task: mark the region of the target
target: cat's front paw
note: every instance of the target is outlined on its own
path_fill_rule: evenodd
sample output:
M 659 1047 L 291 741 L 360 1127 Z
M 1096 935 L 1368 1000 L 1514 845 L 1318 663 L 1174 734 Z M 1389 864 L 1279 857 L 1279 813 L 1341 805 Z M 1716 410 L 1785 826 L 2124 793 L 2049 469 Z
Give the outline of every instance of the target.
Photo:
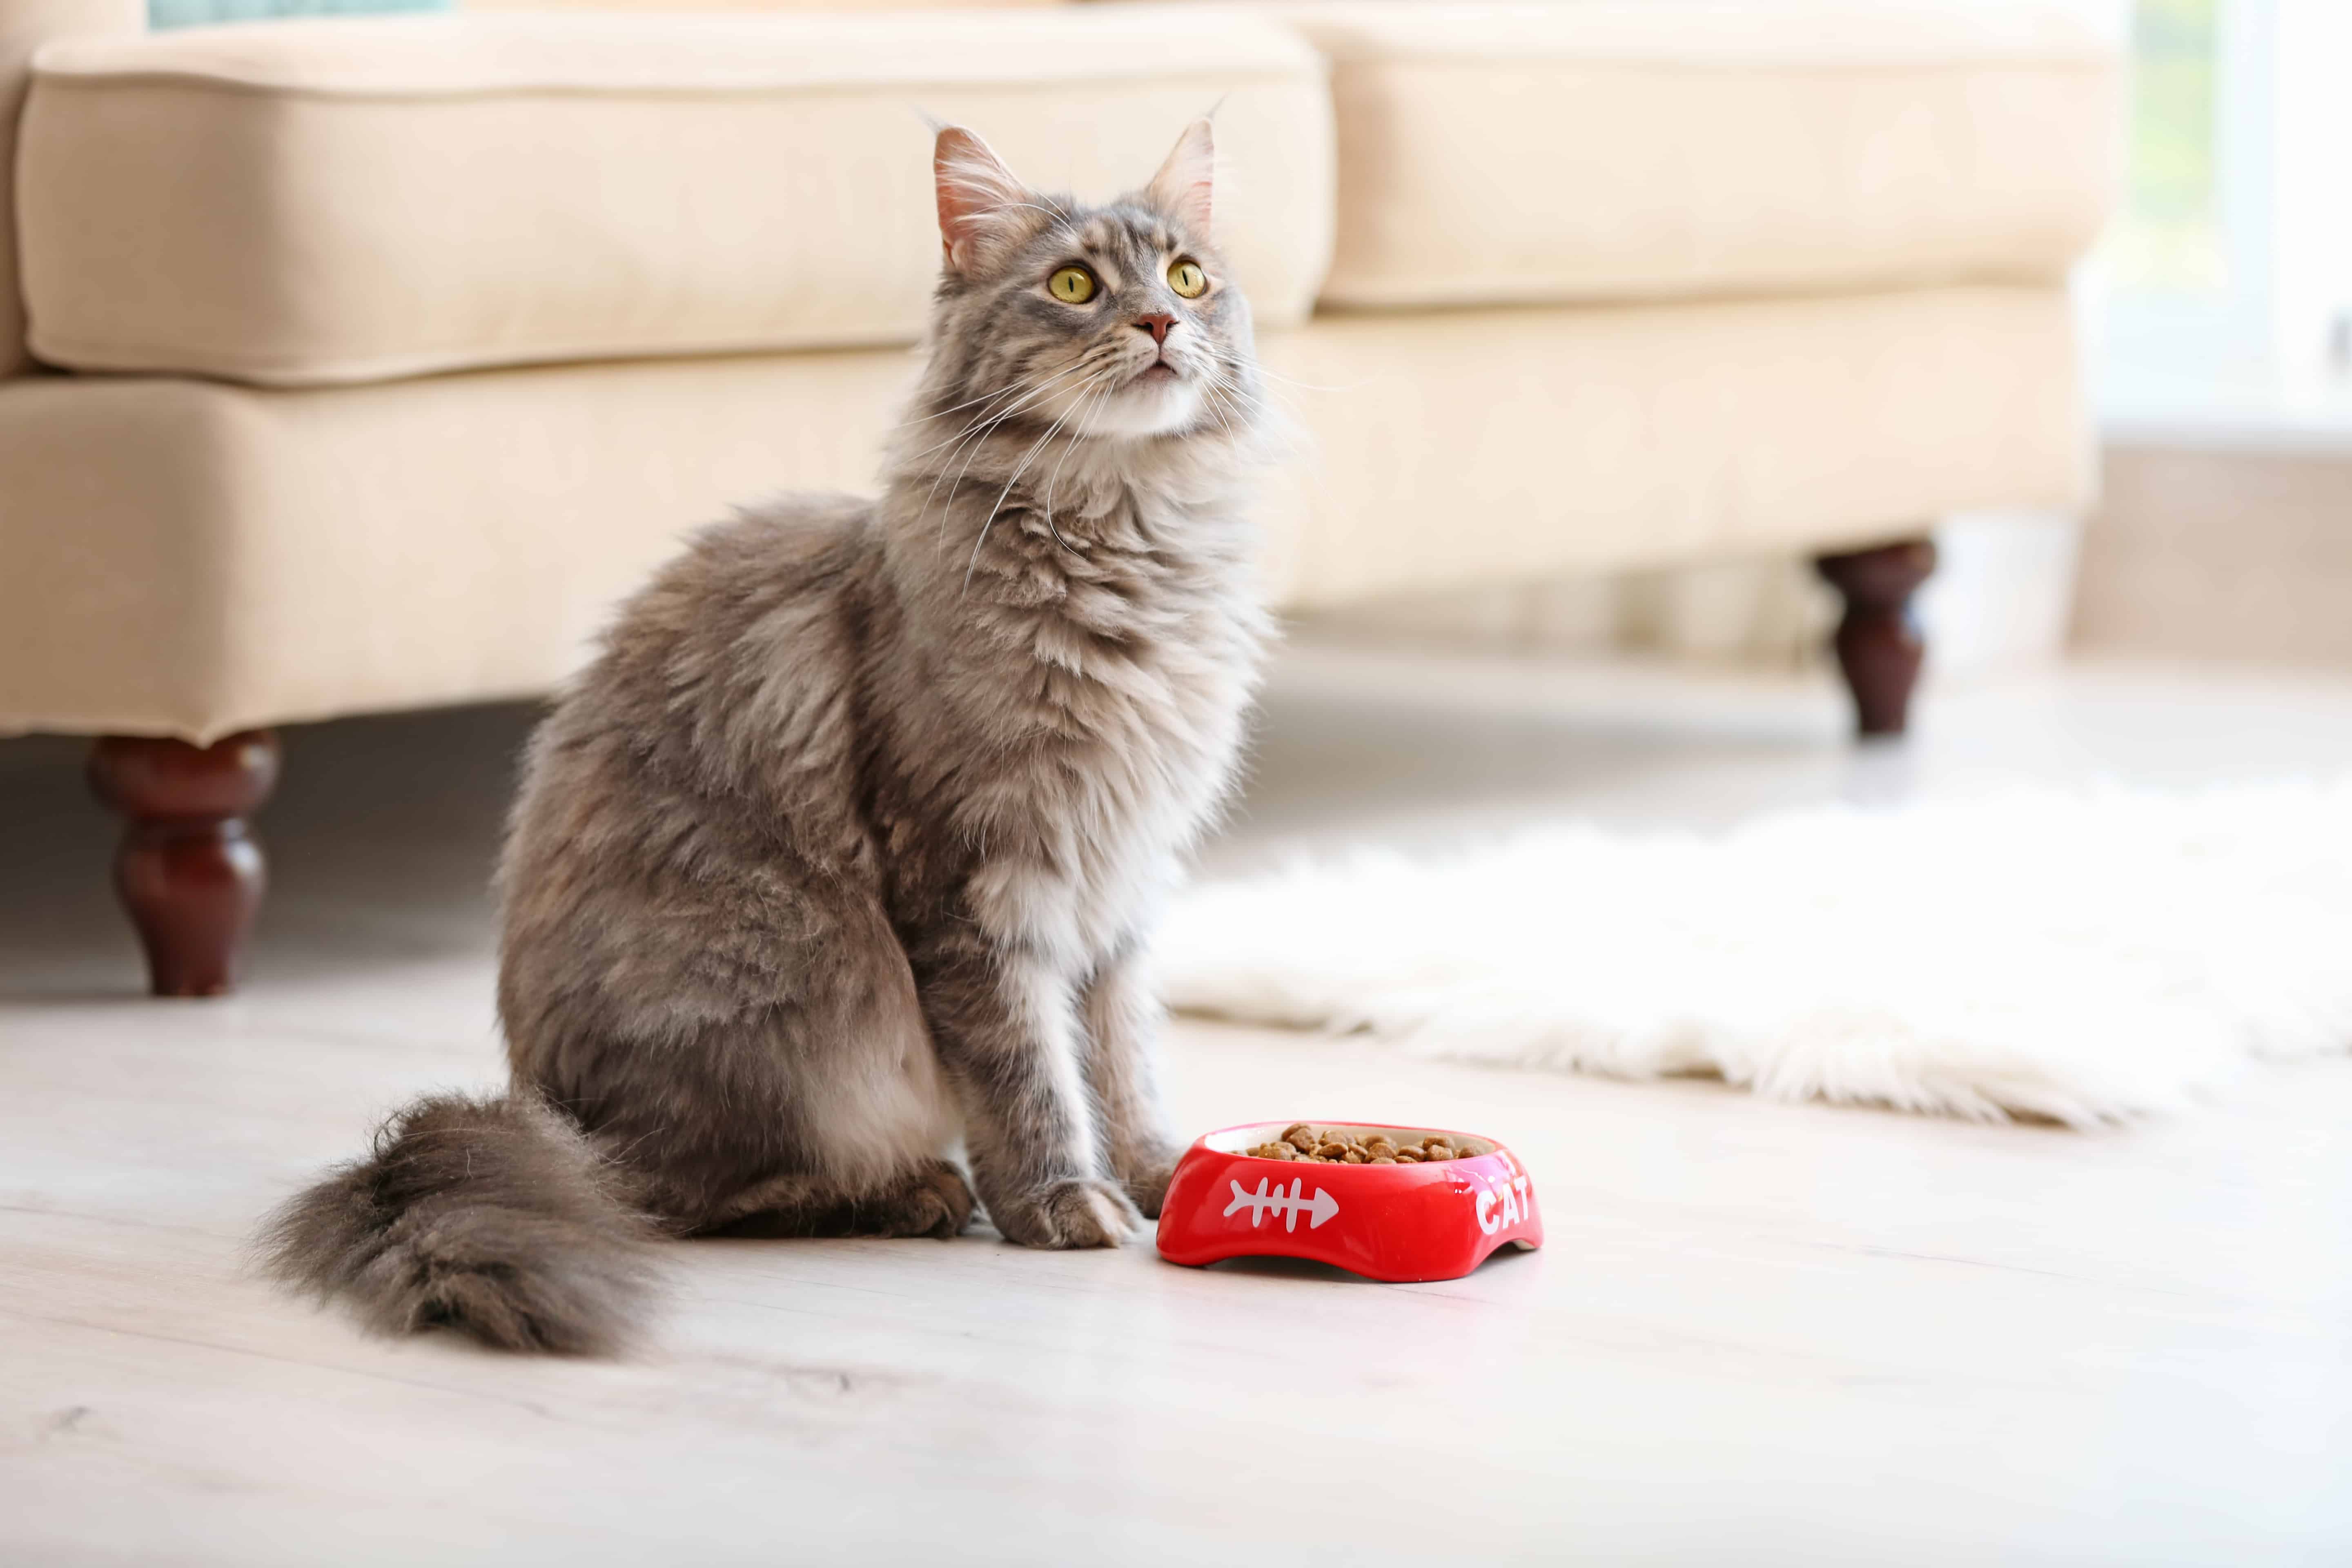
M 1123 1190 L 1146 1219 L 1157 1220 L 1161 1215 L 1165 1195 L 1181 1151 L 1172 1146 L 1145 1151 L 1120 1162 Z
M 1096 1179 L 1068 1179 L 1040 1188 L 1003 1205 L 1003 1212 L 991 1214 L 1000 1232 L 1008 1239 L 1023 1246 L 1063 1249 L 1121 1246 L 1141 1228 L 1143 1221 L 1137 1209 L 1117 1184 Z

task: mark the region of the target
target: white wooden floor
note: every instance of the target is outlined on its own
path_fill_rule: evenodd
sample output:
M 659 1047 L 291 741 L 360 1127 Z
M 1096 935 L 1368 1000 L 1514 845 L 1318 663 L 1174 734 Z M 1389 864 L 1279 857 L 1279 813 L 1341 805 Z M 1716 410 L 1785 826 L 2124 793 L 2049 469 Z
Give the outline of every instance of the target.
M 520 1363 L 436 1340 L 387 1345 L 266 1290 L 240 1270 L 240 1247 L 261 1209 L 358 1142 L 370 1118 L 421 1088 L 495 1079 L 483 870 L 522 715 L 497 710 L 327 726 L 292 736 L 288 790 L 267 823 L 280 877 L 249 991 L 225 1004 L 147 1003 L 97 880 L 106 837 L 60 746 L 0 743 L 0 1563 L 1148 1563 L 1209 1560 L 1799 1563 L 2352 1562 L 2352 1062 L 2259 1076 L 2200 1116 L 2107 1136 L 1761 1103 L 1707 1081 L 1633 1085 L 1415 1062 L 1367 1045 L 1182 1026 L 1175 1042 L 1181 1114 L 1190 1126 L 1298 1116 L 1433 1122 L 1505 1136 L 1538 1177 L 1550 1244 L 1455 1282 L 1391 1288 L 1287 1265 L 1176 1269 L 1140 1245 L 1115 1254 L 1033 1255 L 977 1234 L 953 1243 L 699 1243 L 676 1250 L 677 1300 L 654 1349 L 622 1363 Z M 2179 782 L 2352 763 L 2352 688 L 2089 673 L 1946 697 L 1906 753 L 1850 753 L 1821 690 L 1299 658 L 1287 668 L 1250 806 L 1212 860 L 1240 864 L 1295 837 L 1423 838 L 1548 814 L 1711 824 L 1773 805 L 1974 789 L 2022 775 Z

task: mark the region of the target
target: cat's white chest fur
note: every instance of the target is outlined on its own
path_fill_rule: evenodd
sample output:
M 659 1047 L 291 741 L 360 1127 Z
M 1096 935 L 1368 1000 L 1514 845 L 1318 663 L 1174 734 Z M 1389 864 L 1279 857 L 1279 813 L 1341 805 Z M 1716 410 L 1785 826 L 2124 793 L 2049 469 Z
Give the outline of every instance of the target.
M 1210 819 L 1232 776 L 1264 633 L 1261 614 L 1220 572 L 1143 563 L 1134 572 L 1077 584 L 1057 606 L 1040 615 L 1039 645 L 1055 727 L 1031 783 L 1037 792 L 1024 847 L 984 859 L 971 886 L 976 913 L 983 923 L 1053 954 L 1060 967 L 1083 971 L 1140 933 L 1176 879 L 1180 858 Z M 1103 627 L 1148 626 L 1149 636 L 1105 638 Z

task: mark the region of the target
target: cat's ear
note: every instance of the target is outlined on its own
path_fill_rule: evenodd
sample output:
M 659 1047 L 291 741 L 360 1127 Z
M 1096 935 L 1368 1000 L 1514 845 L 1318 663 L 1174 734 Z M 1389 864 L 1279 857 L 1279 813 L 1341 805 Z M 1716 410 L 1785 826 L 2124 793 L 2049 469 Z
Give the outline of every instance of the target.
M 1189 125 L 1147 189 L 1150 200 L 1160 212 L 1181 222 L 1201 238 L 1208 237 L 1211 226 L 1213 145 L 1211 121 L 1204 117 Z
M 992 242 L 1017 226 L 1016 214 L 1035 200 L 978 134 L 950 124 L 937 131 L 934 158 L 937 208 L 946 267 L 951 271 L 969 274 L 983 259 Z

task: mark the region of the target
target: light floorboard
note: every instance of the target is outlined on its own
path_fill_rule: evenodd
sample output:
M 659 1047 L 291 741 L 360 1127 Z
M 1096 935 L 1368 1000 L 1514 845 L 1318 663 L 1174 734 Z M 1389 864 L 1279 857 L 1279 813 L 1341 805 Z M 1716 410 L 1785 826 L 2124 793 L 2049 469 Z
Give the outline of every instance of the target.
M 2352 1062 L 2255 1073 L 2200 1113 L 2104 1135 L 1761 1102 L 1710 1081 L 1628 1084 L 1429 1062 L 1370 1044 L 1181 1023 L 1173 1037 L 1177 1107 L 1188 1127 L 1293 1115 L 1417 1121 L 1505 1136 L 1538 1178 L 1549 1243 L 1457 1281 L 1394 1288 L 1287 1264 L 1177 1269 L 1141 1246 L 1095 1255 L 1030 1254 L 979 1232 L 955 1242 L 718 1242 L 675 1248 L 673 1301 L 646 1351 L 608 1363 L 505 1360 L 439 1338 L 385 1344 L 259 1285 L 241 1253 L 256 1216 L 325 1162 L 354 1152 L 369 1118 L 424 1087 L 493 1081 L 488 921 L 479 885 L 522 715 L 490 711 L 333 726 L 295 736 L 287 800 L 268 822 L 281 880 L 248 992 L 225 1004 L 157 1005 L 126 996 L 131 956 L 89 873 L 106 835 L 61 762 L 0 768 L 0 1554 L 8 1564 L 1249 1561 L 1730 1563 L 2326 1563 L 2352 1555 Z M 1303 838 L 1423 840 L 1560 813 L 1701 826 L 1775 805 L 1948 792 L 2104 773 L 2158 783 L 2352 764 L 2352 689 L 2090 673 L 1945 697 L 1911 752 L 1850 754 L 1822 693 L 1684 679 L 1394 668 L 1303 657 L 1286 668 L 1251 801 L 1211 860 L 1243 865 Z

